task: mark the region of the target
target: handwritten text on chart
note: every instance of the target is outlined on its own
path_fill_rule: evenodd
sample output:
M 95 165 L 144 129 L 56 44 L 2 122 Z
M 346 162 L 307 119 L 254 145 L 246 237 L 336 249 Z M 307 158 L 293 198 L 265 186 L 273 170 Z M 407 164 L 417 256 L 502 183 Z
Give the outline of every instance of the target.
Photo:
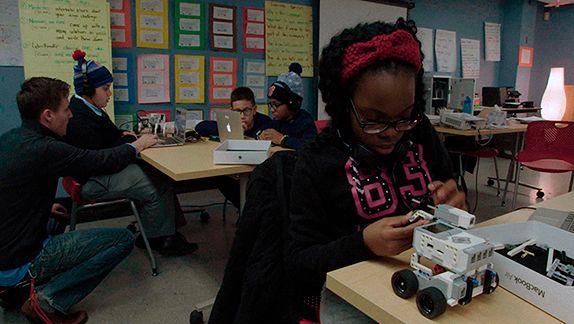
M 297 5 L 268 1 L 265 6 L 266 10 L 266 66 L 268 75 L 278 75 L 287 71 L 287 68 L 291 62 L 299 62 L 303 68 L 302 76 L 313 77 L 313 37 L 312 10 L 310 6 Z
M 50 1 L 34 2 L 25 0 L 20 2 L 20 22 L 22 33 L 22 46 L 24 53 L 24 57 L 26 77 L 34 75 L 46 75 L 70 82 L 69 67 L 74 63 L 70 56 L 77 47 L 85 51 L 90 59 L 95 59 L 102 64 L 109 64 L 110 45 L 109 26 L 104 22 L 109 21 L 109 13 L 105 10 L 106 6 L 98 5 L 85 1 L 54 0 Z M 26 62 L 36 62 L 40 60 L 50 64 L 26 64 Z

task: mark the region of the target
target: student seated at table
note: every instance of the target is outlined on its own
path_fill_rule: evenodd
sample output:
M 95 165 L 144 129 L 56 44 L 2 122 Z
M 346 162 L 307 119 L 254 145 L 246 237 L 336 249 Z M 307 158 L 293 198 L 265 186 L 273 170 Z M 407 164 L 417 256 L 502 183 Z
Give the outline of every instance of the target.
M 107 199 L 125 197 L 136 200 L 140 209 L 141 217 L 151 248 L 163 255 L 174 255 L 178 256 L 190 254 L 197 250 L 197 244 L 187 242 L 183 235 L 176 231 L 176 218 L 181 211 L 170 180 L 158 171 L 143 163 L 133 163 L 117 173 L 88 177 L 79 177 L 75 179 L 82 184 L 82 196 L 86 198 L 101 199 Z M 110 148 L 134 141 L 136 137 L 133 132 L 121 130 L 112 122 L 104 109 L 112 96 L 111 87 L 113 80 L 112 75 L 107 68 L 93 60 L 85 61 L 86 53 L 77 49 L 72 56 L 78 62 L 74 67 L 74 82 L 75 94 L 70 101 L 70 109 L 74 116 L 69 122 L 65 141 L 77 147 L 87 149 L 97 149 Z M 145 249 L 145 245 L 141 236 L 138 236 L 135 243 L 137 247 Z
M 238 87 L 232 91 L 230 100 L 231 102 L 231 110 L 236 111 L 241 113 L 241 121 L 245 136 L 255 138 L 258 133 L 269 126 L 271 119 L 267 116 L 258 112 L 253 91 L 247 87 Z M 219 136 L 217 125 L 217 121 L 206 121 L 199 122 L 194 129 L 202 136 Z
M 16 99 L 23 126 L 11 130 L 0 136 L 0 226 L 0 292 L 6 287 L 13 287 L 34 278 L 35 288 L 31 296 L 21 307 L 22 313 L 34 323 L 84 323 L 89 318 L 84 310 L 70 312 L 70 308 L 87 296 L 106 276 L 112 269 L 128 255 L 133 248 L 133 235 L 126 229 L 108 229 L 104 228 L 81 230 L 65 233 L 53 231 L 52 218 L 65 219 L 67 212 L 63 206 L 54 203 L 59 177 L 67 176 L 84 177 L 117 172 L 123 169 L 135 160 L 138 152 L 158 142 L 155 135 L 146 135 L 133 142 L 102 150 L 85 150 L 64 143 L 60 138 L 65 135 L 68 120 L 72 115 L 68 106 L 69 85 L 61 80 L 34 76 L 23 83 Z
M 400 19 L 394 25 L 380 22 L 357 25 L 333 37 L 328 45 L 323 49 L 319 65 L 319 88 L 328 113 L 332 119 L 332 127 L 322 132 L 319 137 L 299 150 L 292 182 L 290 209 L 290 244 L 287 254 L 288 272 L 294 275 L 294 284 L 308 290 L 307 295 L 323 294 L 321 305 L 321 323 L 332 323 L 351 320 L 357 311 L 323 287 L 327 272 L 359 262 L 385 256 L 396 255 L 412 247 L 413 229 L 427 222 L 420 220 L 412 224 L 408 224 L 409 212 L 419 206 L 412 198 L 431 197 L 435 204 L 445 203 L 465 209 L 465 195 L 456 186 L 451 163 L 445 149 L 424 113 L 423 57 L 414 22 Z
M 263 131 L 258 138 L 264 140 L 270 140 L 273 144 L 292 149 L 298 149 L 306 142 L 316 137 L 317 133 L 313 117 L 305 110 L 301 108 L 303 98 L 302 81 L 300 75 L 302 71 L 300 64 L 296 63 L 292 63 L 289 67 L 289 72 L 280 75 L 274 83 L 268 88 L 268 106 L 273 115 L 273 120 L 269 128 Z
M 230 98 L 231 104 L 231 110 L 237 111 L 241 113 L 241 120 L 244 131 L 244 135 L 253 138 L 257 138 L 257 134 L 269 127 L 271 120 L 268 116 L 257 112 L 254 93 L 250 88 L 244 87 L 238 87 L 232 91 Z M 238 209 L 240 206 L 240 202 L 239 185 L 238 180 L 225 176 L 210 179 L 228 200 Z M 216 121 L 202 121 L 196 125 L 195 129 L 201 136 L 217 136 L 219 135 Z

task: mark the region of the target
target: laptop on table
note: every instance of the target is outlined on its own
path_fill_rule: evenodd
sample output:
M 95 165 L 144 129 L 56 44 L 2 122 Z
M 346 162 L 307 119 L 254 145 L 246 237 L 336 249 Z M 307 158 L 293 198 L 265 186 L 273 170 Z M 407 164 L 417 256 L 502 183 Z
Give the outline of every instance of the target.
M 574 234 L 574 211 L 563 211 L 551 209 L 546 208 L 538 207 L 534 213 L 530 216 L 529 220 L 534 220 L 554 226 L 570 232 Z
M 174 124 L 174 132 L 173 136 L 165 136 L 163 133 L 163 129 L 158 136 L 160 141 L 152 147 L 162 147 L 183 145 L 185 144 L 186 122 L 186 114 L 185 110 L 178 109 L 176 111 L 176 116 Z
M 221 109 L 215 111 L 216 118 L 220 141 L 220 142 L 224 142 L 227 140 L 244 140 L 243 130 L 240 113 L 236 111 L 225 109 Z

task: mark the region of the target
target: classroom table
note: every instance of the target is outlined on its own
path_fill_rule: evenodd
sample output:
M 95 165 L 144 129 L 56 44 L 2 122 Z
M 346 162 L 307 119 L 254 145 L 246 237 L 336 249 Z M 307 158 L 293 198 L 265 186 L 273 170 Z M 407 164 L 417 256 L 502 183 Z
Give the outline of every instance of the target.
M 245 202 L 248 177 L 251 172 L 255 169 L 255 165 L 232 164 L 226 165 L 213 163 L 213 151 L 222 143 L 205 139 L 194 143 L 187 143 L 181 146 L 153 147 L 144 150 L 140 155 L 143 160 L 176 181 L 194 180 L 226 175 L 227 176 L 237 176 L 240 184 L 240 210 L 242 210 Z M 289 150 L 278 146 L 272 146 L 269 151 L 269 156 L 278 151 Z
M 221 143 L 207 140 L 203 140 L 195 143 L 187 143 L 181 146 L 177 146 L 149 148 L 141 152 L 141 158 L 146 162 L 176 181 L 181 181 L 207 178 L 225 175 L 230 176 L 238 176 L 240 185 L 240 209 L 241 211 L 245 201 L 246 188 L 248 177 L 255 167 L 254 165 L 243 165 L 237 164 L 231 165 L 213 164 L 213 151 Z
M 381 323 L 412 322 L 432 322 L 420 314 L 417 308 L 415 298 L 403 299 L 394 294 L 390 281 L 393 273 L 402 269 L 410 269 L 409 262 L 413 250 L 411 249 L 395 257 L 389 257 L 374 261 L 365 261 L 327 273 L 326 287 L 376 321 Z M 516 296 L 499 286 L 492 294 L 476 296 L 470 304 L 463 306 L 447 307 L 446 312 L 434 319 L 435 322 L 452 323 L 560 323 L 557 319 Z M 493 225 L 526 221 L 533 212 L 533 209 L 521 209 L 492 219 L 477 225 L 478 227 Z M 564 210 L 574 210 L 574 191 L 535 205 L 532 207 L 543 207 Z
M 500 110 L 506 112 L 508 116 L 509 115 L 515 115 L 521 113 L 536 113 L 540 112 L 542 108 L 540 107 L 532 107 L 528 108 L 522 107 L 518 107 L 520 108 L 500 108 Z M 477 114 L 483 109 L 481 108 L 475 108 L 474 110 L 475 114 Z M 484 107 L 482 108 L 487 108 L 494 109 L 494 107 Z
M 511 163 L 509 164 L 502 200 L 502 204 L 504 207 L 509 183 L 513 181 L 514 169 L 516 162 L 515 158 L 518 151 L 522 148 L 524 139 L 523 134 L 526 132 L 527 126 L 526 124 L 513 124 L 506 127 L 500 128 L 471 129 L 465 130 L 457 129 L 440 125 L 435 125 L 434 128 L 436 132 L 446 135 L 463 136 L 495 135 L 502 134 L 516 134 L 515 143 L 512 153 Z

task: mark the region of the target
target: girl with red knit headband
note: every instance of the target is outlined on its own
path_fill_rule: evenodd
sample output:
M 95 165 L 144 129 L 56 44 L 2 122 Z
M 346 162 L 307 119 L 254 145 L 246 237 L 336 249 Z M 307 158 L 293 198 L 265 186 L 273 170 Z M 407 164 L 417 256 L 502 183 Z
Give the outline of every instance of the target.
M 362 261 L 400 254 L 411 247 L 414 228 L 427 222 L 421 220 L 409 225 L 409 212 L 419 207 L 417 201 L 426 200 L 438 204 L 444 203 L 465 209 L 465 195 L 457 189 L 452 166 L 446 150 L 424 114 L 423 58 L 414 22 L 400 19 L 394 24 L 378 22 L 358 25 L 334 36 L 322 52 L 319 64 L 319 89 L 332 123 L 319 137 L 300 150 L 292 182 L 290 210 L 291 219 L 290 232 L 291 243 L 287 255 L 288 264 L 302 295 L 322 295 L 320 323 L 339 323 L 343 318 L 346 323 L 369 322 L 368 318 L 323 288 L 326 272 Z

